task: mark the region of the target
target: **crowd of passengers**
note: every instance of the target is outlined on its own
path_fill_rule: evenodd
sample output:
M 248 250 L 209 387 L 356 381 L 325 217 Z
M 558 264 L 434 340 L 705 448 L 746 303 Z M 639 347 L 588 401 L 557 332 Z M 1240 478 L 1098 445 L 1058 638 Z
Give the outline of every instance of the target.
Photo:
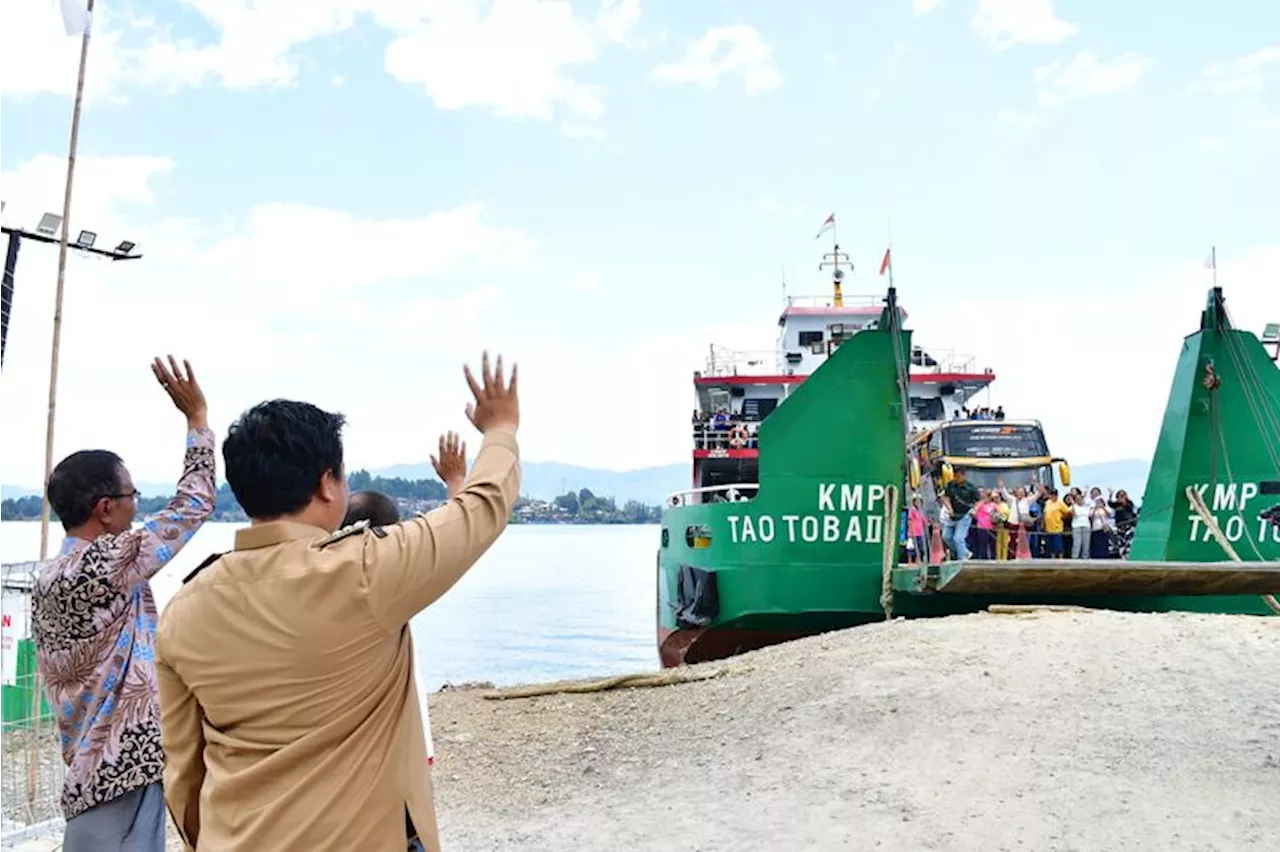
M 734 416 L 724 408 L 713 413 L 694 410 L 692 418 L 694 449 L 758 449 L 758 422 L 750 422 Z
M 986 407 L 981 407 L 970 410 L 966 407 L 957 410 L 951 419 L 958 420 L 1005 420 L 1005 413 L 1002 405 L 993 409 Z
M 939 520 L 928 519 L 921 496 L 915 495 L 905 515 L 903 543 L 908 563 L 929 561 L 934 523 L 938 526 L 947 558 L 997 560 L 1022 558 L 1043 559 L 1122 559 L 1127 557 L 1139 511 L 1124 489 L 1104 495 L 1097 486 L 1085 492 L 1076 486 L 1063 494 L 1051 486 L 1031 484 L 1010 489 L 999 483 L 995 489 L 979 488 L 966 481 L 963 469 L 956 469 L 955 476 L 939 497 Z

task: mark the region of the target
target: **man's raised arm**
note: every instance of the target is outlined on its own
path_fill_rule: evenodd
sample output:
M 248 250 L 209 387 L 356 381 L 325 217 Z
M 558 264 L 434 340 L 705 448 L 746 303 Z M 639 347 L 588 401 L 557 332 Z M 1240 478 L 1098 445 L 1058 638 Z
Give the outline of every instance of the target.
M 485 437 L 465 486 L 443 507 L 409 521 L 385 529 L 386 536 L 365 535 L 364 560 L 369 601 L 377 618 L 390 630 L 396 630 L 453 586 L 493 543 L 506 526 L 520 488 L 519 452 L 516 436 L 519 424 L 518 371 L 513 367 L 509 386 L 504 384 L 502 358 L 498 357 L 496 374 L 490 372 L 487 352 L 483 359 L 483 383 L 478 385 L 468 368 L 463 368 L 476 402 L 467 406 L 467 417 Z
M 214 511 L 216 503 L 216 469 L 215 436 L 208 426 L 206 400 L 189 363 L 184 361 L 185 372 L 170 355 L 169 366 L 156 357 L 151 370 L 187 422 L 186 446 L 182 473 L 177 486 L 177 493 L 161 511 L 144 522 L 141 527 L 117 537 L 113 561 L 125 575 L 124 582 L 135 583 L 149 579 L 161 570 L 193 536 Z

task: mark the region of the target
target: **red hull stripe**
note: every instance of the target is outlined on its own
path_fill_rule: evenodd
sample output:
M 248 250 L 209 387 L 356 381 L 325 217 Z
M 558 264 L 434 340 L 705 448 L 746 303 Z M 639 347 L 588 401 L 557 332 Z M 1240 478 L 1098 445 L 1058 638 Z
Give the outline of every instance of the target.
M 693 452 L 693 459 L 720 458 L 743 459 L 758 458 L 758 449 L 735 449 L 719 450 L 695 449 Z
M 803 375 L 737 375 L 735 376 L 702 376 L 694 379 L 695 385 L 704 386 L 762 384 L 760 385 L 797 384 L 802 382 L 808 377 Z M 994 373 L 918 373 L 911 376 L 911 383 L 979 383 L 984 384 L 994 381 L 996 377 Z

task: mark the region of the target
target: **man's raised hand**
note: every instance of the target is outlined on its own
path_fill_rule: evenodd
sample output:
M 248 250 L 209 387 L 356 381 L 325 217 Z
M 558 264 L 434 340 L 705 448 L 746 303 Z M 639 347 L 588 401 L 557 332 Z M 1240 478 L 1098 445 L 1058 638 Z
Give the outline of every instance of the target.
M 168 366 L 157 356 L 151 365 L 154 376 L 168 394 L 177 409 L 185 415 L 190 428 L 207 428 L 207 403 L 203 392 L 199 385 L 189 362 L 184 360 L 180 368 L 174 356 L 168 355 Z
M 431 455 L 430 460 L 439 479 L 446 485 L 449 497 L 455 496 L 465 484 L 466 472 L 466 441 L 460 442 L 456 433 L 449 431 L 439 439 L 439 456 Z
M 496 372 L 491 372 L 487 350 L 482 357 L 482 382 L 478 384 L 469 367 L 464 364 L 464 375 L 476 401 L 466 406 L 466 416 L 481 433 L 494 429 L 517 431 L 519 425 L 518 366 L 513 364 L 509 384 L 504 381 L 502 355 L 497 356 Z

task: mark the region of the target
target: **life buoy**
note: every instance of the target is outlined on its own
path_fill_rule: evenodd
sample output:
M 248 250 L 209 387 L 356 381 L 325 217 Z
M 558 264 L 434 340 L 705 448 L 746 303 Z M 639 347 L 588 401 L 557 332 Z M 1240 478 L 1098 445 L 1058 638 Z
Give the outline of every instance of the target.
M 732 448 L 740 448 L 744 447 L 748 439 L 748 433 L 746 427 L 741 425 L 736 425 L 731 429 L 729 443 Z

